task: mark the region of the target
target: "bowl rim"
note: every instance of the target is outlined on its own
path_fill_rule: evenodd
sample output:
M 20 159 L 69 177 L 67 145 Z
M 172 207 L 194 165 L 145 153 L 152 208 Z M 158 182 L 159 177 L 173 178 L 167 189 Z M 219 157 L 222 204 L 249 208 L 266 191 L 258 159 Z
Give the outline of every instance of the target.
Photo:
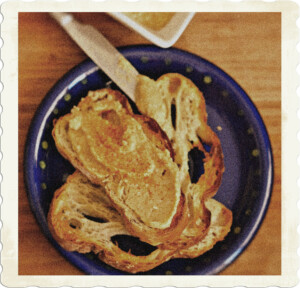
M 140 24 L 129 17 L 122 12 L 108 12 L 108 14 L 121 23 L 126 26 L 132 29 L 144 37 L 148 40 L 162 48 L 168 48 L 175 44 L 182 34 L 194 16 L 196 12 L 176 12 L 168 24 L 160 30 L 156 31 L 146 27 Z M 186 16 L 182 16 L 181 23 L 178 22 L 176 18 L 181 16 L 178 14 L 183 14 Z

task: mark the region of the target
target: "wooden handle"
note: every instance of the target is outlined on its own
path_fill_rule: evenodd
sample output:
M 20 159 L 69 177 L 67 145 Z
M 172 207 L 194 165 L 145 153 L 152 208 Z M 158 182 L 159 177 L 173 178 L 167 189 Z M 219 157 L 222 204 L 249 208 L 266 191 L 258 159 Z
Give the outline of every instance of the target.
M 89 57 L 116 83 L 131 100 L 135 101 L 135 91 L 139 73 L 123 55 L 96 29 L 92 26 L 83 24 L 75 20 L 71 14 L 67 13 L 50 13 L 53 18 L 61 25 L 70 36 Z

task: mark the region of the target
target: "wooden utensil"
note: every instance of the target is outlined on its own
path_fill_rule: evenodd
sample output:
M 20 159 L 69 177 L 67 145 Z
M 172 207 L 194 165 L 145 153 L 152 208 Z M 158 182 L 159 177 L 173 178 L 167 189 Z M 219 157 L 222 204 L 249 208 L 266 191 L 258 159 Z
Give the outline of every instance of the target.
M 83 24 L 74 19 L 73 15 L 66 13 L 50 13 L 51 15 L 62 27 L 79 46 L 94 62 L 97 65 L 110 77 L 131 100 L 135 101 L 135 90 L 139 73 L 123 55 L 96 29 L 90 25 Z

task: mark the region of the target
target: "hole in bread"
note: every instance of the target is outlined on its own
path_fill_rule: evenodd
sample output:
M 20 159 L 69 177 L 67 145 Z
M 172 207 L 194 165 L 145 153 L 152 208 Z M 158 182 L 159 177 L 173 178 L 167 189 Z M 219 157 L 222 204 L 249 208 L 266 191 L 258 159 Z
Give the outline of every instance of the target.
M 119 116 L 115 110 L 105 110 L 107 111 L 102 111 L 100 114 L 100 115 L 103 119 L 107 120 L 112 124 L 116 125 L 120 125 L 121 123 L 120 117 Z
M 205 157 L 204 153 L 196 147 L 195 147 L 189 151 L 188 156 L 189 161 L 188 159 L 189 172 L 192 184 L 193 183 L 197 183 L 200 177 L 204 172 L 204 167 L 203 160 Z
M 207 144 L 204 143 L 203 146 L 205 150 L 205 151 L 209 153 L 211 149 L 211 146 Z
M 100 99 L 98 100 L 104 100 L 108 98 L 108 94 L 106 94 Z M 110 82 L 112 82 L 111 80 Z M 106 84 L 108 84 L 107 82 Z
M 94 222 L 101 223 L 106 223 L 109 221 L 103 218 L 91 216 L 84 214 L 83 215 L 84 217 L 89 220 Z
M 97 189 L 101 187 L 101 185 L 92 183 L 90 183 L 88 184 Z
M 157 249 L 156 247 L 149 244 L 141 241 L 136 237 L 128 235 L 116 235 L 112 237 L 111 236 L 111 241 L 116 245 L 122 250 L 126 252 L 130 252 L 132 254 L 136 256 L 145 256 L 150 254 Z
M 171 118 L 173 127 L 176 131 L 176 106 L 174 102 L 174 100 L 171 105 Z
M 81 229 L 81 225 L 82 225 L 80 221 L 76 219 L 71 219 L 69 222 L 69 226 L 73 229 Z
M 203 146 L 205 150 L 205 151 L 209 153 L 211 149 L 211 146 L 205 143 L 204 143 L 200 137 L 198 137 L 198 138 L 200 142 Z

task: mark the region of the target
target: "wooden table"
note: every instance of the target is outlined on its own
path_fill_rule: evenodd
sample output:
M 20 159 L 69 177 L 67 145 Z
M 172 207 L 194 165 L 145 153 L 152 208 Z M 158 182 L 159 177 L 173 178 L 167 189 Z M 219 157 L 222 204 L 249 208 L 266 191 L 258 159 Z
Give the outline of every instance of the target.
M 280 13 L 197 13 L 182 36 L 174 46 L 201 56 L 211 61 L 231 75 L 245 90 L 254 102 L 260 112 L 267 127 L 273 149 L 275 169 L 275 178 L 271 202 L 265 219 L 257 235 L 241 256 L 220 274 L 225 275 L 277 275 L 281 273 L 281 117 L 281 30 Z M 30 209 L 23 181 L 23 159 L 24 145 L 29 125 L 35 111 L 41 101 L 51 87 L 71 68 L 86 58 L 84 54 L 47 13 L 19 13 L 19 20 L 19 275 L 82 275 L 83 273 L 71 264 L 58 253 L 43 235 Z M 104 13 L 76 13 L 76 17 L 85 22 L 93 25 L 103 33 L 113 45 L 118 46 L 134 44 L 150 43 L 143 38 L 120 24 Z

